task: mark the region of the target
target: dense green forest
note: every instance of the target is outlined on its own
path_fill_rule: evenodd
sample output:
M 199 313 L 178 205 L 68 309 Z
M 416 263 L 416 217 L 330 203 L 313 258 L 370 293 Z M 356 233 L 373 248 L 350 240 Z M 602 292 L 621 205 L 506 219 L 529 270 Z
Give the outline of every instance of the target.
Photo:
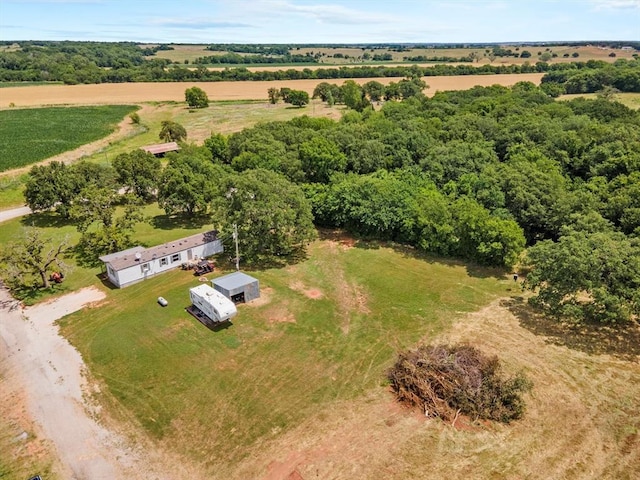
M 264 123 L 228 136 L 214 134 L 200 146 L 184 144 L 181 152 L 169 154 L 166 168 L 146 168 L 152 158 L 138 151 L 118 158 L 111 173 L 87 165 L 34 167 L 26 191 L 27 203 L 36 210 L 57 209 L 62 215 L 73 216 L 79 198 L 91 204 L 90 184 L 101 185 L 97 218 L 104 212 L 105 187 L 115 192 L 122 186 L 146 202 L 155 197 L 167 214 L 210 215 L 224 229 L 231 215 L 243 233 L 245 260 L 259 264 L 304 251 L 304 240 L 313 238 L 307 227 L 300 233 L 298 225 L 307 224 L 311 214 L 317 226 L 345 229 L 359 236 L 410 245 L 429 254 L 461 258 L 477 264 L 510 268 L 515 265 L 527 274 L 526 285 L 537 292 L 532 301 L 560 316 L 616 322 L 637 318 L 640 313 L 640 113 L 617 102 L 611 95 L 560 102 L 532 83 L 522 81 L 511 88 L 496 86 L 436 94 L 432 99 L 417 93 L 401 101 L 388 101 L 379 109 L 348 110 L 340 121 L 303 117 L 286 122 Z M 104 238 L 91 244 L 97 254 L 127 246 L 113 241 L 107 230 Z M 260 245 L 269 245 L 270 256 L 260 255 Z
M 196 60 L 196 67 L 172 64 L 170 60 L 151 57 L 156 51 L 170 49 L 168 45 L 144 48 L 130 42 L 112 43 L 90 42 L 20 42 L 19 48 L 12 47 L 0 50 L 0 82 L 30 82 L 53 81 L 69 84 L 174 81 L 230 81 L 363 78 L 457 75 L 529 73 L 542 72 L 548 73 L 544 81 L 549 94 L 594 92 L 608 85 L 626 92 L 640 92 L 640 60 L 618 60 L 613 64 L 593 60 L 569 63 L 549 63 L 540 61 L 534 64 L 510 65 L 452 65 L 440 64 L 424 68 L 416 65 L 398 66 L 371 66 L 315 68 L 316 56 L 287 53 L 272 57 L 274 51 L 283 52 L 282 48 L 277 49 L 254 46 L 243 49 L 238 46 L 230 48 L 245 53 L 253 51 L 254 55 L 242 56 L 235 52 L 219 55 L 206 56 Z M 309 63 L 313 68 L 253 72 L 244 67 L 229 68 L 214 71 L 206 69 L 205 64 L 237 64 L 241 63 Z M 218 44 L 209 48 L 221 48 Z

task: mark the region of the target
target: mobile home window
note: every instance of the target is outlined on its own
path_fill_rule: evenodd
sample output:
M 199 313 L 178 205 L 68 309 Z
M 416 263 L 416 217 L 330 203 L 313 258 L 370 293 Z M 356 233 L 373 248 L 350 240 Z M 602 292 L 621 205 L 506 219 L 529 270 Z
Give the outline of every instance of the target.
M 172 254 L 171 261 L 174 262 L 180 261 L 180 254 L 178 253 L 173 255 Z
M 114 271 L 111 266 L 107 266 L 107 268 L 109 276 L 115 276 Z
M 160 266 L 166 266 L 168 264 L 168 260 L 167 257 L 164 257 L 160 259 Z
M 147 263 L 145 263 L 141 265 L 141 272 L 144 273 L 148 271 L 149 271 L 149 264 Z

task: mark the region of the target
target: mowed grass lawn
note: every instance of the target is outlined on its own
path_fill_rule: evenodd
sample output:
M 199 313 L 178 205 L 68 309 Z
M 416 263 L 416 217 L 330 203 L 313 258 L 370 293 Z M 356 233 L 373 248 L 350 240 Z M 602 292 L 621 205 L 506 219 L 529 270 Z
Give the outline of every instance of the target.
M 80 352 L 103 392 L 100 399 L 121 419 L 140 426 L 163 446 L 207 467 L 215 478 L 228 478 L 235 465 L 264 443 L 299 425 L 305 419 L 334 402 L 355 399 L 369 391 L 384 388 L 384 373 L 398 349 L 412 346 L 421 339 L 439 333 L 464 312 L 474 311 L 497 297 L 507 295 L 512 285 L 496 271 L 473 272 L 462 264 L 417 257 L 412 251 L 371 244 L 351 246 L 327 238 L 311 244 L 308 258 L 295 266 L 252 272 L 261 282 L 262 299 L 240 307 L 230 327 L 213 332 L 184 311 L 189 304 L 188 289 L 201 283 L 188 271 L 173 271 L 121 290 L 110 290 L 105 302 L 61 320 L 62 332 Z M 164 296 L 170 304 L 164 309 L 156 303 L 157 296 Z
M 61 107 L 0 110 L 0 172 L 29 165 L 104 137 L 114 131 L 118 123 L 128 114 L 138 108 L 130 105 L 119 105 L 115 106 L 67 107 Z

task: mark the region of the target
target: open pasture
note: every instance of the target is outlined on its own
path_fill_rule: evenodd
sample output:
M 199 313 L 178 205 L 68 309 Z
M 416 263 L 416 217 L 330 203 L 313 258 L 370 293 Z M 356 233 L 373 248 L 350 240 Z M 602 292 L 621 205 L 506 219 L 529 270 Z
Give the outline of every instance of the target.
M 185 89 L 194 86 L 202 87 L 211 101 L 234 100 L 267 100 L 267 92 L 269 88 L 288 88 L 306 91 L 311 94 L 315 87 L 323 80 L 285 80 L 281 81 L 215 82 L 181 82 L 69 85 L 21 87 L 11 87 L 2 90 L 0 108 L 5 108 L 12 102 L 17 106 L 99 104 L 127 104 L 145 102 L 158 102 L 169 101 L 184 102 Z M 467 89 L 477 85 L 488 86 L 495 84 L 509 86 L 521 81 L 529 81 L 539 85 L 543 73 L 532 73 L 530 74 L 512 74 L 423 77 L 429 86 L 425 93 L 432 96 L 436 91 Z M 361 84 L 374 80 L 386 85 L 392 82 L 398 82 L 400 78 L 375 78 L 353 79 Z M 327 80 L 331 83 L 342 84 L 346 79 Z
M 141 427 L 164 448 L 181 453 L 186 460 L 206 465 L 213 478 L 232 478 L 239 462 L 248 459 L 260 446 L 279 438 L 318 412 L 343 402 L 362 402 L 362 396 L 383 389 L 384 372 L 397 349 L 412 345 L 424 336 L 440 333 L 461 312 L 470 312 L 507 293 L 512 284 L 495 271 L 469 269 L 460 263 L 415 257 L 412 251 L 371 244 L 358 246 L 348 239 L 327 238 L 312 244 L 307 261 L 288 268 L 249 272 L 261 281 L 261 299 L 241 307 L 232 325 L 213 332 L 185 312 L 189 288 L 201 283 L 190 272 L 174 271 L 124 289 L 109 291 L 106 303 L 63 321 L 63 333 L 81 352 L 103 393 L 99 398 L 125 421 Z M 167 299 L 170 305 L 164 309 L 156 304 L 158 295 Z M 259 475 L 248 475 L 243 478 L 263 478 Z
M 441 478 L 455 471 L 469 478 L 630 478 L 640 463 L 637 435 L 640 425 L 634 413 L 640 369 L 632 360 L 600 353 L 592 354 L 569 348 L 562 337 L 551 343 L 543 333 L 544 319 L 534 318 L 519 298 L 519 287 L 498 272 L 418 255 L 413 251 L 381 244 L 358 243 L 346 237 L 326 234 L 310 248 L 308 260 L 288 268 L 249 272 L 261 281 L 262 297 L 253 304 L 241 305 L 232 325 L 212 331 L 187 314 L 188 288 L 200 284 L 189 272 L 174 271 L 121 290 L 110 290 L 104 304 L 62 320 L 63 333 L 81 352 L 101 393 L 96 398 L 134 431 L 139 428 L 165 450 L 179 454 L 183 462 L 205 468 L 213 479 L 269 478 L 413 478 Z M 384 374 L 398 350 L 431 341 L 469 341 L 503 358 L 507 372 L 523 369 L 535 381 L 526 418 L 509 426 L 473 422 L 463 418 L 454 427 L 398 407 L 385 387 Z M 160 294 L 170 302 L 165 309 L 156 304 Z
M 640 93 L 633 93 L 623 92 L 615 94 L 615 100 L 630 108 L 635 109 L 640 109 Z M 568 101 L 576 98 L 583 97 L 589 99 L 594 99 L 598 97 L 598 94 L 594 93 L 588 94 L 578 94 L 562 95 L 557 99 L 563 101 Z

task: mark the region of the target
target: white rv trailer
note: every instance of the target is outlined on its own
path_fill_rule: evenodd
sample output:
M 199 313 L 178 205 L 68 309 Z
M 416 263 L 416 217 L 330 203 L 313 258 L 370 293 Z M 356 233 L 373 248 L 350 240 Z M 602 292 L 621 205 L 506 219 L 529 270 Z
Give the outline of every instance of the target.
M 235 304 L 221 293 L 205 283 L 196 287 L 190 288 L 190 297 L 192 304 L 213 322 L 223 322 L 229 320 L 235 316 L 237 312 Z

